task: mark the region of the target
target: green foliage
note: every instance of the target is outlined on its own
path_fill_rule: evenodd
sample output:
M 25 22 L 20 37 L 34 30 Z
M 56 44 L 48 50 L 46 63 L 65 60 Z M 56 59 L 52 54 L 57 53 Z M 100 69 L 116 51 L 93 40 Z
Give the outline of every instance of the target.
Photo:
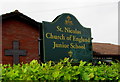
M 65 58 L 64 60 L 59 60 L 61 61 L 55 64 L 53 61 L 46 62 L 48 63 L 43 63 L 39 64 L 37 60 L 34 60 L 29 63 L 24 64 L 12 65 L 14 66 L 6 65 L 0 65 L 0 67 L 2 70 L 2 76 L 0 76 L 0 79 L 4 80 L 2 81 L 15 80 L 37 80 L 41 81 L 46 80 L 54 80 L 58 81 L 69 80 L 115 80 L 120 81 L 120 72 L 119 67 L 120 69 L 120 63 L 116 63 L 112 62 L 111 64 L 113 65 L 107 65 L 104 63 L 98 62 L 99 66 L 97 65 L 92 65 L 92 63 L 88 63 L 86 62 L 80 61 L 80 64 L 76 66 L 71 64 L 72 59 L 71 61 L 69 58 Z

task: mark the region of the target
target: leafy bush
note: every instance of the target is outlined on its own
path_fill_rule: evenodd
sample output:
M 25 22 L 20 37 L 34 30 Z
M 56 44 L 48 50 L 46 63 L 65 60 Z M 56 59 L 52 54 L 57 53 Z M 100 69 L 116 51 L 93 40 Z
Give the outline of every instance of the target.
M 107 65 L 104 63 L 98 62 L 99 66 L 92 65 L 92 63 L 88 63 L 86 62 L 80 61 L 79 65 L 76 66 L 71 64 L 71 60 L 68 59 L 70 58 L 66 58 L 63 60 L 59 60 L 61 61 L 55 64 L 53 61 L 46 62 L 48 63 L 43 63 L 39 64 L 37 60 L 34 60 L 29 63 L 24 64 L 12 65 L 14 66 L 6 65 L 2 65 L 1 63 L 0 67 L 2 70 L 2 76 L 0 77 L 3 81 L 14 80 L 36 80 L 40 81 L 45 80 L 53 80 L 57 81 L 70 80 L 115 80 L 120 81 L 120 73 L 119 66 L 120 68 L 120 63 L 110 63 L 113 65 Z

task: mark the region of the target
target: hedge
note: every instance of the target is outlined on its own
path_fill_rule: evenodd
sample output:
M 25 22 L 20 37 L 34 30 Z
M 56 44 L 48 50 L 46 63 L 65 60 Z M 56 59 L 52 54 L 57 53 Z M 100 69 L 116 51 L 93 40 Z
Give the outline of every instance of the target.
M 64 58 L 64 60 L 60 60 L 60 62 L 56 63 L 55 63 L 52 61 L 46 62 L 48 63 L 43 63 L 39 64 L 37 60 L 34 60 L 29 63 L 23 64 L 24 63 L 11 66 L 9 65 L 11 64 L 5 65 L 0 64 L 0 69 L 3 69 L 0 72 L 1 73 L 0 80 L 4 81 L 17 80 L 15 81 L 22 80 L 28 80 L 43 81 L 62 81 L 66 80 L 70 81 L 75 80 L 79 81 L 84 80 L 93 80 L 91 81 L 98 80 L 107 80 L 118 81 L 120 82 L 120 64 L 118 61 L 117 63 L 111 62 L 111 65 L 107 65 L 106 63 L 98 62 L 98 65 L 93 65 L 92 63 L 88 63 L 84 61 L 80 61 L 79 64 L 80 65 L 72 65 L 71 62 L 73 61 L 68 58 Z

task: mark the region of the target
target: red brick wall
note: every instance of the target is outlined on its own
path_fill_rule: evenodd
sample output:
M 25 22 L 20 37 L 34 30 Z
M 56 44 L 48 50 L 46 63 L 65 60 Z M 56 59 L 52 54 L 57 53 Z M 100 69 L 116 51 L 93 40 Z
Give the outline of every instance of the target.
M 5 64 L 12 64 L 13 62 L 13 57 L 11 56 L 5 56 L 5 49 L 12 49 L 13 46 L 12 43 L 14 40 L 18 40 L 20 43 L 20 49 L 25 50 L 27 50 L 27 56 L 20 56 L 20 62 L 25 62 L 23 63 L 29 62 L 34 59 L 38 59 L 37 60 L 39 59 L 38 54 L 38 41 L 39 33 L 37 28 L 22 21 L 13 19 L 6 19 L 8 20 L 4 20 L 2 24 L 2 63 Z

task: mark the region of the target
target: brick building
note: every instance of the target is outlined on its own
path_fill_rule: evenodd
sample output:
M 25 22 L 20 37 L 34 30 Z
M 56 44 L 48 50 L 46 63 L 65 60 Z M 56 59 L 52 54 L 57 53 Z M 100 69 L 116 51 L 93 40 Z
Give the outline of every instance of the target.
M 0 15 L 0 19 L 2 16 L 2 24 L 0 28 L 2 28 L 2 63 L 5 64 L 13 64 L 13 62 L 16 62 L 17 64 L 17 61 L 24 62 L 24 63 L 29 62 L 34 59 L 39 59 L 38 52 L 38 44 L 39 32 L 39 28 L 41 23 L 39 23 L 25 15 L 16 10 L 16 11 L 10 13 L 4 14 L 1 16 Z M 18 57 L 17 58 L 12 56 L 14 54 L 10 54 L 13 53 L 18 54 Z
M 3 46 L 1 47 L 0 48 L 1 52 L 2 52 L 0 56 L 1 59 L 3 64 L 11 64 L 21 62 L 19 63 L 24 62 L 24 63 L 29 62 L 34 59 L 39 60 L 39 46 L 42 48 L 43 47 L 39 44 L 38 39 L 41 35 L 39 31 L 41 31 L 41 26 L 42 24 L 38 22 L 23 14 L 16 10 L 16 11 L 10 13 L 4 14 L 0 16 L 0 21 L 2 21 L 2 22 L 0 26 L 0 32 L 2 36 L 0 36 L 0 40 L 1 40 L 0 46 Z M 119 52 L 120 46 L 116 45 L 109 44 L 97 43 L 93 43 L 93 59 L 119 59 L 120 61 L 120 54 Z M 14 56 L 14 55 L 18 55 L 19 56 Z M 41 61 L 42 59 L 42 58 L 40 59 Z M 1 60 L 0 62 L 1 64 Z

